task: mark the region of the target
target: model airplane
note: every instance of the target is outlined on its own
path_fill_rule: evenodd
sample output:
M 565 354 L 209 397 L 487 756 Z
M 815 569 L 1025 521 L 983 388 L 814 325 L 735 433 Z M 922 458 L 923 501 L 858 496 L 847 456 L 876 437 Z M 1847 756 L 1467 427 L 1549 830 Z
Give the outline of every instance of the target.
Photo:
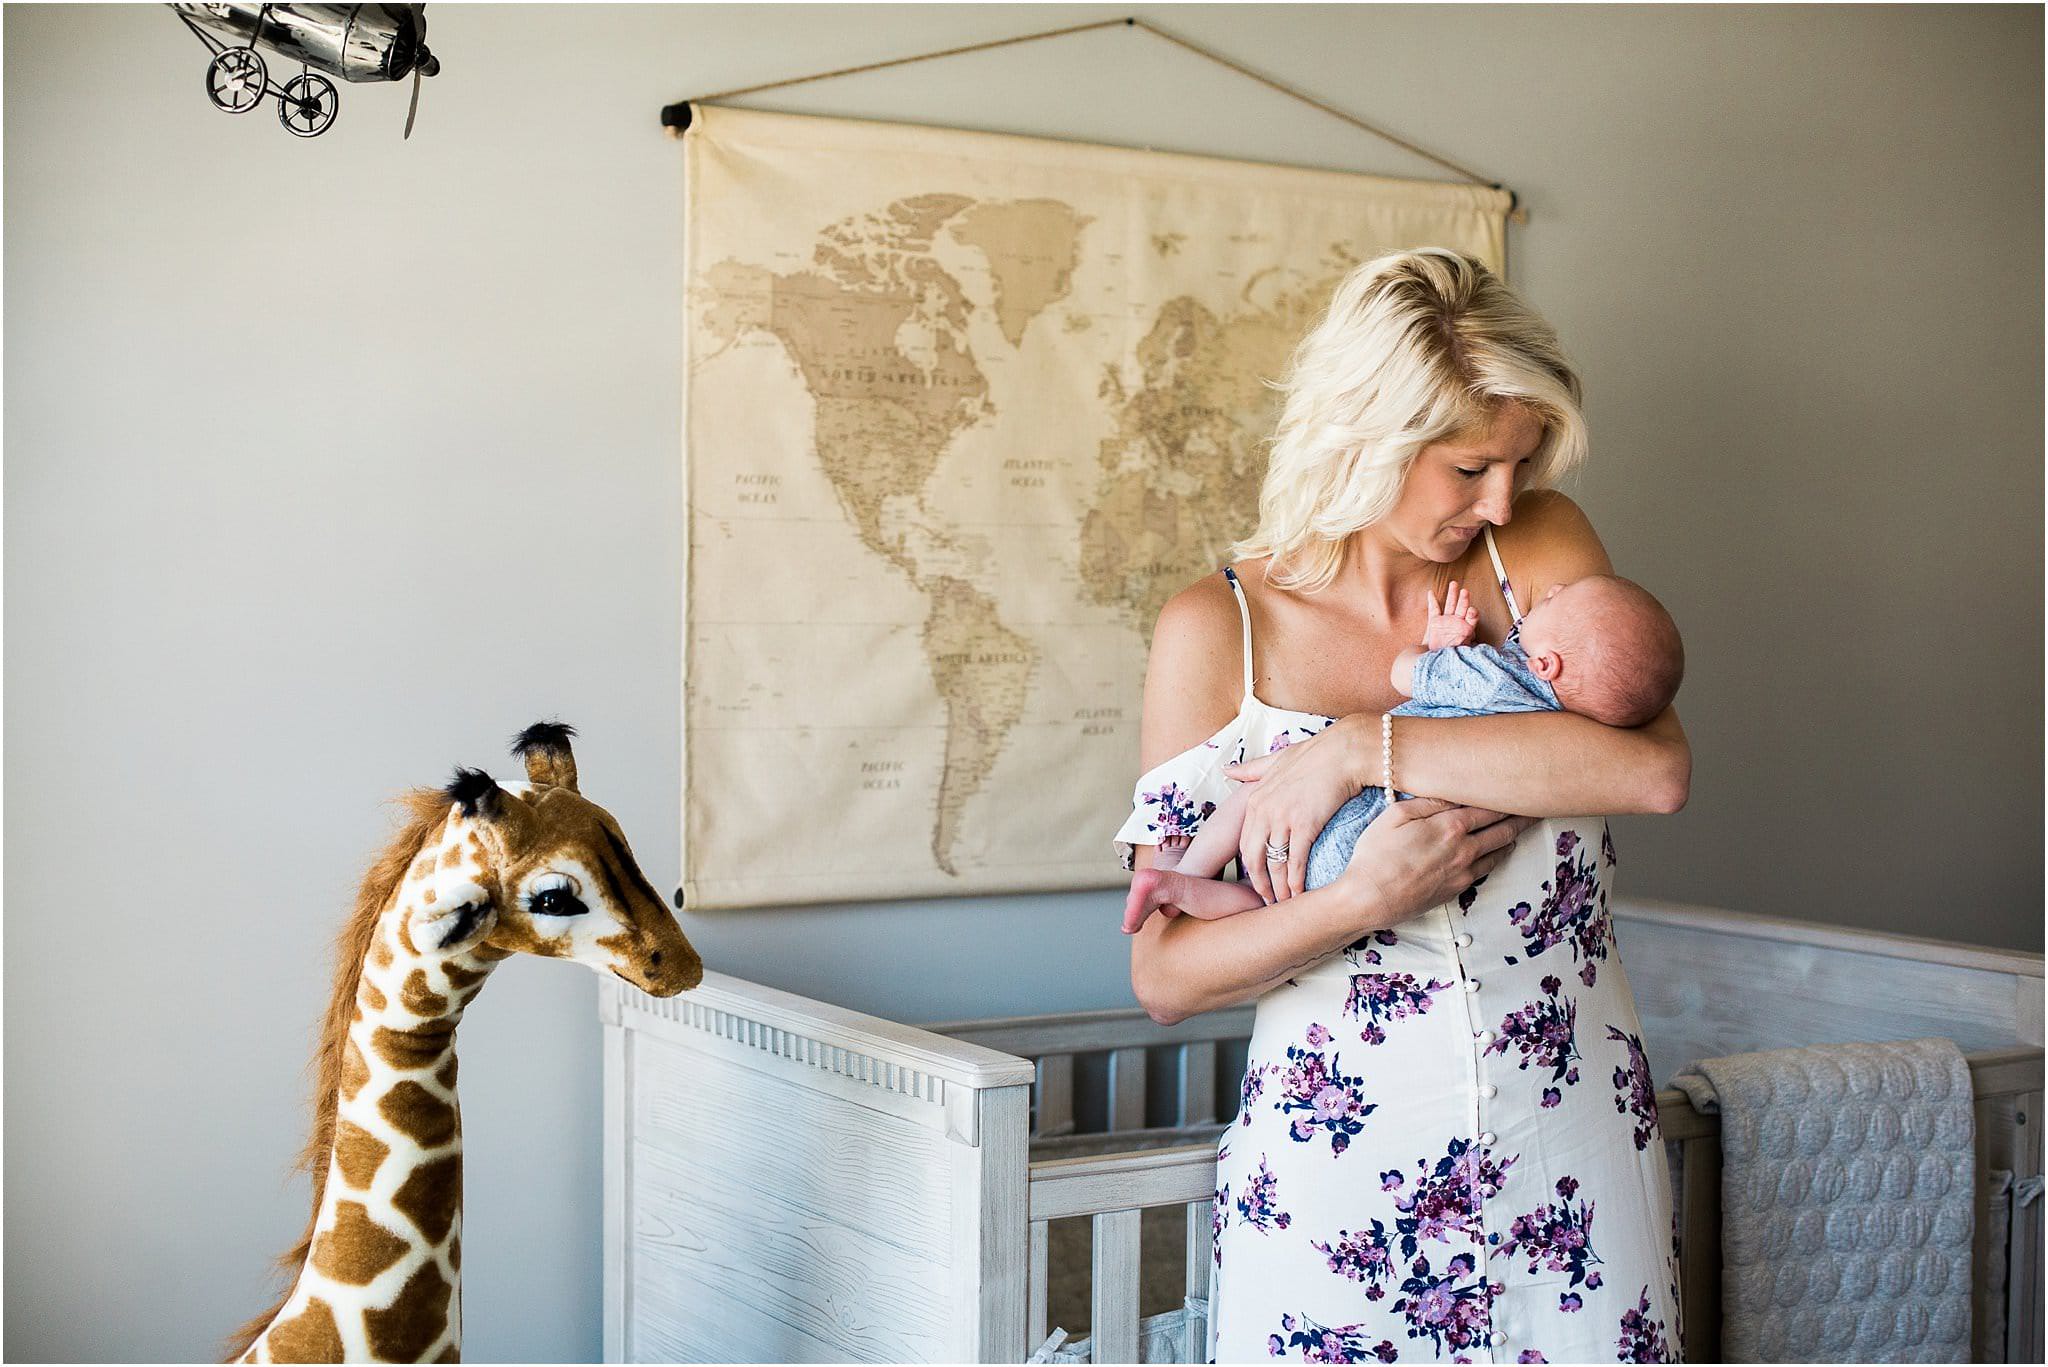
M 415 81 L 404 136 L 409 137 L 417 107 L 420 77 L 437 74 L 440 62 L 425 47 L 425 4 L 314 4 L 174 3 L 169 6 L 214 54 L 206 75 L 207 94 L 216 107 L 230 113 L 248 113 L 267 95 L 276 97 L 280 123 L 294 135 L 312 138 L 331 126 L 339 108 L 335 84 L 312 67 L 352 82 L 397 81 L 411 73 Z M 302 66 L 302 71 L 279 86 L 272 83 L 260 46 Z

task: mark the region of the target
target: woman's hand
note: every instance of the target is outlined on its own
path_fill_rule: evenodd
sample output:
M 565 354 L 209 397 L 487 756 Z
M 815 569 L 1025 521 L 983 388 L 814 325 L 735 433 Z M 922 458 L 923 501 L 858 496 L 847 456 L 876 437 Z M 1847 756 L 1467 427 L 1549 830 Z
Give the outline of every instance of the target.
M 1356 772 L 1354 750 L 1348 743 L 1361 724 L 1348 716 L 1317 734 L 1274 753 L 1225 768 L 1225 776 L 1252 784 L 1247 794 L 1244 820 L 1239 839 L 1239 855 L 1249 883 L 1268 904 L 1303 892 L 1309 849 L 1331 815 L 1366 785 Z M 1268 865 L 1268 844 L 1287 847 L 1285 861 Z
M 1386 909 L 1406 909 L 1409 917 L 1460 894 L 1492 871 L 1511 854 L 1516 838 L 1537 819 L 1420 797 L 1394 803 L 1364 829 L 1340 883 L 1356 881 L 1363 892 L 1369 890 Z

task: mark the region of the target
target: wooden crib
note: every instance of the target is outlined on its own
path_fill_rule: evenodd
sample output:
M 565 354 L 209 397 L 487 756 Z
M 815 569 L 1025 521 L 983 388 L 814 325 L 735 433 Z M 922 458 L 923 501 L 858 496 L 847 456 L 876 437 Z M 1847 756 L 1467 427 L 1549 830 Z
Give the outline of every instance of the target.
M 605 983 L 605 1361 L 1025 1361 L 1200 1362 L 1205 1359 L 1215 1143 L 1234 1108 L 1253 1011 L 1247 1006 L 1161 1027 L 1134 1009 L 909 1026 L 713 973 L 685 997 L 659 1001 L 614 980 Z M 2042 957 L 1701 908 L 1618 900 L 1617 925 L 1657 1079 L 1697 1058 L 1800 1044 L 1947 1036 L 1967 1053 L 1975 1088 L 1977 1129 L 1976 1361 L 2041 1361 L 2041 1202 L 2015 1200 L 2013 1183 L 2041 1174 Z M 1676 1188 L 1687 1361 L 1717 1361 L 1720 1173 L 1717 1120 L 1668 1087 L 1656 1095 Z

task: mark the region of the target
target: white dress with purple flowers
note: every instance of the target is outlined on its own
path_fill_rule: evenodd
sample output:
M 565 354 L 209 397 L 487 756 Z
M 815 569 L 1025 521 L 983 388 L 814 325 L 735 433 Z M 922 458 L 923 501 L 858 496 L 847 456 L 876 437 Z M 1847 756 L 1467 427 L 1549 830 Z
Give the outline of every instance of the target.
M 1259 999 L 1238 1114 L 1218 1143 L 1211 1361 L 1680 1362 L 1676 1230 L 1667 1165 L 1638 1018 L 1608 907 L 1616 859 L 1604 817 L 1549 818 L 1531 825 L 1499 868 L 1457 898 L 1356 943 Z M 1119 842 L 1156 843 L 1159 834 L 1193 830 L 1216 800 L 1199 747 L 1149 773 Z M 1297 738 L 1330 720 L 1256 705 L 1206 745 L 1216 750 L 1261 753 Z M 1521 613 L 1502 572 L 1503 591 L 1518 625 Z

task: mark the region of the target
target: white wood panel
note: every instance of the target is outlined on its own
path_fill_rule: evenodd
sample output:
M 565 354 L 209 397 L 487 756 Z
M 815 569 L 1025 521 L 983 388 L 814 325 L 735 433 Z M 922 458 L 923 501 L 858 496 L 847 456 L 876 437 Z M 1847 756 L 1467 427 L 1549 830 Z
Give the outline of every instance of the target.
M 657 1342 L 689 1344 L 690 1358 L 734 1361 L 943 1361 L 958 1356 L 958 1326 L 974 1319 L 945 1294 L 954 1286 L 952 1149 L 960 1146 L 932 1129 L 751 1069 L 750 1062 L 644 1036 L 635 1041 L 633 1227 L 629 1253 L 637 1271 L 626 1337 L 629 1354 L 644 1358 Z
M 1214 1147 L 1204 1146 L 1034 1162 L 1030 1170 L 1029 1219 L 1047 1220 L 1119 1210 L 1185 1204 L 1214 1197 L 1216 1155 Z
M 1134 1208 L 1100 1213 L 1093 1219 L 1093 1264 L 1090 1343 L 1092 1363 L 1124 1364 L 1138 1362 L 1138 1299 L 1140 1243 L 1140 1212 Z
M 1791 938 L 1797 923 L 1749 925 L 1736 934 L 1721 924 L 1732 912 L 1696 923 L 1665 916 L 1619 915 L 1615 932 L 1644 1031 L 1645 1048 L 1654 1078 L 1664 1080 L 1695 1059 L 1785 1047 L 1945 1036 L 1966 1053 L 2009 1045 L 2022 1038 L 2022 1023 L 2015 1015 L 2015 982 L 2039 987 L 2040 958 L 1987 950 L 1966 954 L 1935 940 L 1926 942 L 1930 959 L 1905 957 L 1911 938 L 1827 929 L 1802 940 Z
M 1207 1361 L 1208 1304 L 1211 1296 L 1214 1262 L 1214 1203 L 1213 1199 L 1192 1202 L 1187 1206 L 1184 1246 L 1186 1324 L 1180 1361 L 1184 1363 L 1202 1363 Z
M 1028 1255 L 1028 1088 L 1020 1085 L 985 1090 L 978 1093 L 980 1146 L 950 1145 L 954 1184 L 954 1264 L 957 1270 L 958 1356 L 973 1362 L 1020 1362 L 1031 1351 L 1026 1342 Z
M 2011 1220 L 2008 1257 L 2007 1344 L 2009 1362 L 2042 1362 L 2044 1350 L 2044 1316 L 2042 1280 L 2043 1198 L 2038 1197 L 2022 1205 L 2015 1199 Z M 2015 1096 L 2008 1142 L 2016 1178 L 2039 1177 L 2043 1170 L 2042 1115 L 2043 1091 L 2036 1090 Z
M 1047 1137 L 1069 1134 L 1074 1130 L 1073 1098 L 1074 1094 L 1074 1061 L 1071 1055 L 1051 1054 L 1037 1058 L 1035 1135 Z
M 2042 954 L 1940 939 L 1842 926 L 1824 922 L 1751 913 L 1670 901 L 1622 896 L 1614 899 L 1614 912 L 1626 921 L 1707 932 L 1723 940 L 1760 939 L 2005 973 L 2044 978 Z
M 1034 1351 L 1050 1335 L 1050 1223 L 1040 1220 L 1029 1223 L 1027 1313 L 1027 1341 Z
M 604 1057 L 602 1211 L 603 1233 L 603 1315 L 602 1350 L 605 1363 L 626 1362 L 627 1301 L 633 1282 L 630 1265 L 628 1198 L 631 1180 L 631 1131 L 627 1099 L 632 1080 L 632 1041 L 630 1033 L 614 1023 L 602 1026 Z
M 1100 1052 L 1115 1048 L 1159 1046 L 1189 1041 L 1249 1038 L 1254 1008 L 1242 1005 L 1199 1015 L 1172 1025 L 1159 1025 L 1137 1007 L 969 1021 L 940 1022 L 923 1027 L 933 1032 L 1012 1055 L 1034 1057 L 1049 1053 Z
M 1110 1052 L 1109 1097 L 1109 1127 L 1112 1132 L 1141 1129 L 1145 1123 L 1147 1056 L 1143 1047 L 1126 1047 Z
M 1216 1120 L 1216 1100 L 1215 1079 L 1217 1051 L 1215 1041 L 1187 1042 L 1178 1048 L 1178 1123 L 1183 1126 L 1205 1124 Z

